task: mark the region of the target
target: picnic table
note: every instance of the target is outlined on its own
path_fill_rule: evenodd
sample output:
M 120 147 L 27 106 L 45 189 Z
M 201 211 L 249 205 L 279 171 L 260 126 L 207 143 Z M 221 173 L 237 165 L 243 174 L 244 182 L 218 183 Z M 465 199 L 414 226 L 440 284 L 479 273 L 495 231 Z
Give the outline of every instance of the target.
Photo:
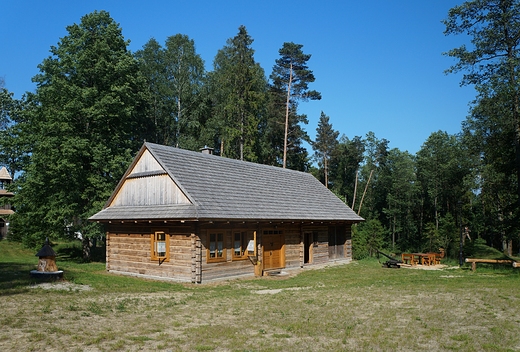
M 429 265 L 427 266 L 435 265 L 440 263 L 440 257 L 436 254 L 438 253 L 402 253 L 402 262 L 406 264 L 415 265 L 419 264 L 424 265 Z

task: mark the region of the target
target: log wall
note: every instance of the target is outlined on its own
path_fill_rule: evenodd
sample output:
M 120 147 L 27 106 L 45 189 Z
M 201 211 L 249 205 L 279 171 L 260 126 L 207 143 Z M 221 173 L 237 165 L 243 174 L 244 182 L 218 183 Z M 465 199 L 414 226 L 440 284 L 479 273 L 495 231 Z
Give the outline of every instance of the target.
M 284 240 L 283 251 L 285 268 L 295 268 L 303 266 L 303 234 L 310 231 L 315 234 L 312 249 L 312 262 L 305 265 L 322 264 L 329 262 L 329 226 L 304 226 L 299 223 L 284 224 L 276 226 L 269 223 L 221 223 L 217 224 L 207 223 L 201 224 L 197 223 L 185 224 L 178 222 L 170 222 L 165 224 L 131 223 L 111 224 L 107 225 L 107 271 L 146 277 L 159 278 L 198 283 L 216 279 L 245 275 L 253 276 L 255 272 L 255 267 L 246 255 L 241 258 L 233 258 L 233 233 L 239 231 L 245 234 L 245 245 L 257 235 L 258 258 L 262 258 L 261 247 L 263 230 L 271 230 L 282 231 Z M 151 258 L 151 247 L 150 236 L 156 231 L 164 231 L 169 237 L 169 261 L 160 262 Z M 225 257 L 220 261 L 213 262 L 208 260 L 209 234 L 216 231 L 224 234 Z M 345 248 L 345 259 L 351 258 L 350 232 L 350 224 L 346 228 L 347 234 L 345 243 L 340 244 Z M 345 229 L 344 225 L 340 228 Z

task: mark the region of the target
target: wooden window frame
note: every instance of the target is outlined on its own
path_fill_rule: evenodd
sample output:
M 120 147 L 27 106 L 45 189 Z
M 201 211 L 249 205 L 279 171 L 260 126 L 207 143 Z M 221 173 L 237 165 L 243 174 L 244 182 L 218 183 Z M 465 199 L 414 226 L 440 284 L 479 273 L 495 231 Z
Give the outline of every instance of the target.
M 283 230 L 275 229 L 265 229 L 264 231 L 263 229 L 263 234 L 266 235 L 282 235 L 284 234 Z
M 248 231 L 239 229 L 237 230 L 233 230 L 232 233 L 232 250 L 231 248 L 232 254 L 232 259 L 235 260 L 243 260 L 248 259 L 248 253 L 247 248 L 249 240 L 248 239 L 249 235 Z M 240 239 L 240 255 L 236 255 L 236 240 L 235 235 L 239 234 L 241 238 Z
M 207 255 L 206 254 L 207 263 L 223 262 L 227 261 L 226 233 L 226 231 L 220 230 L 207 230 L 207 247 L 206 251 Z M 211 257 L 212 247 L 212 242 L 215 242 L 215 249 L 214 249 L 216 253 L 215 257 Z M 218 242 L 222 242 L 221 255 L 219 258 L 218 254 Z M 211 241 L 211 236 L 213 235 L 217 236 L 215 241 Z M 222 237 L 222 241 L 219 241 L 218 238 L 220 234 Z
M 150 235 L 150 241 L 151 261 L 159 261 L 159 263 L 168 262 L 170 261 L 170 236 L 166 231 L 160 230 L 161 231 L 156 231 Z M 165 248 L 164 255 L 159 255 L 156 249 L 157 243 L 164 242 Z M 159 240 L 159 236 L 164 235 L 164 240 Z

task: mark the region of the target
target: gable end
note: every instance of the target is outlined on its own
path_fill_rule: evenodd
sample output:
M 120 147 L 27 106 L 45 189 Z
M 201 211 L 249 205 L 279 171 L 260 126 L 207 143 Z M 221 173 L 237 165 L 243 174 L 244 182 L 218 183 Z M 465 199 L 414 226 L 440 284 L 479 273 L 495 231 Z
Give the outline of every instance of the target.
M 145 150 L 135 164 L 124 180 L 122 185 L 112 199 L 109 206 L 139 206 L 162 205 L 187 204 L 191 204 L 188 198 L 151 154 L 148 150 Z

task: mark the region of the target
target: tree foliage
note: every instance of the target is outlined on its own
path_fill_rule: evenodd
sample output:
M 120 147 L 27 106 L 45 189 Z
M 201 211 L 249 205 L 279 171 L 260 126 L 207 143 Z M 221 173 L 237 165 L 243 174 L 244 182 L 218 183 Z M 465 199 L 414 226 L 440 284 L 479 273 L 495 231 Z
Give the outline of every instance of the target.
M 319 166 L 323 171 L 324 180 L 323 182 L 326 187 L 329 188 L 329 168 L 330 160 L 338 145 L 338 139 L 339 132 L 334 130 L 328 116 L 321 112 L 321 114 L 316 131 L 316 139 L 313 144 L 313 148 L 315 151 L 315 157 Z
M 245 26 L 240 26 L 236 36 L 228 40 L 226 45 L 217 54 L 214 61 L 214 70 L 210 76 L 210 89 L 213 102 L 213 107 L 211 119 L 218 135 L 214 137 L 221 142 L 217 147 L 221 155 L 242 160 L 259 161 L 259 136 L 261 122 L 265 117 L 265 110 L 267 95 L 267 81 L 263 70 L 254 58 L 254 51 L 251 47 L 253 40 L 247 31 Z
M 202 102 L 202 90 L 205 78 L 204 62 L 200 56 L 196 53 L 194 41 L 185 35 L 177 34 L 167 38 L 164 49 L 155 39 L 151 39 L 135 54 L 141 64 L 141 71 L 146 78 L 151 96 L 150 103 L 149 117 L 153 122 L 153 142 L 166 145 L 182 147 L 188 149 L 198 148 L 199 137 L 201 129 L 200 118 Z
M 152 38 L 136 53 L 129 52 L 121 30 L 107 12 L 94 12 L 83 17 L 80 23 L 67 27 L 68 34 L 51 48 L 51 55 L 39 65 L 40 73 L 34 77 L 38 89 L 18 100 L 0 84 L 0 162 L 15 176 L 15 214 L 12 218 L 10 237 L 31 246 L 40 246 L 44 237 L 61 238 L 80 232 L 86 237 L 100 234 L 100 228 L 85 220 L 101 208 L 144 140 L 194 150 L 208 145 L 222 156 L 311 172 L 367 221 L 353 228 L 354 256 L 358 258 L 373 254 L 374 249 L 386 248 L 395 251 L 435 251 L 442 246 L 451 256 L 458 255 L 460 229 L 468 225 L 473 238 L 480 237 L 496 247 L 514 240 L 518 244 L 520 145 L 518 77 L 519 2 L 512 0 L 472 0 L 451 9 L 445 22 L 447 34 L 466 34 L 472 39 L 470 47 L 462 46 L 445 53 L 458 61 L 447 72 L 464 72 L 462 84 L 474 85 L 478 94 L 460 134 L 451 135 L 442 131 L 432 132 L 416 155 L 389 146 L 389 141 L 370 132 L 350 139 L 334 130 L 330 118 L 322 112 L 313 142 L 303 127 L 308 121 L 307 116 L 298 111 L 300 102 L 321 98 L 321 94 L 308 88 L 315 79 L 307 64 L 311 56 L 303 53 L 301 44 L 283 43 L 268 82 L 261 66 L 254 59 L 253 39 L 244 26 L 216 53 L 211 72 L 205 72 L 204 63 L 196 52 L 194 41 L 182 33 L 167 37 L 164 46 Z M 304 145 L 310 143 L 314 150 L 314 166 Z
M 355 193 L 357 190 L 358 172 L 364 159 L 365 146 L 365 142 L 360 136 L 356 136 L 351 140 L 343 134 L 339 140 L 333 153 L 330 160 L 330 166 L 329 179 L 331 183 L 331 189 L 350 206 L 354 208 Z
M 321 93 L 314 90 L 309 90 L 308 85 L 316 80 L 313 73 L 308 67 L 307 62 L 311 56 L 310 54 L 304 54 L 302 50 L 303 45 L 290 42 L 285 42 L 279 52 L 280 58 L 276 60 L 272 73 L 270 77 L 276 94 L 280 94 L 284 90 L 286 99 L 285 104 L 285 119 L 284 128 L 283 167 L 287 167 L 287 155 L 291 144 L 289 134 L 301 132 L 296 126 L 301 122 L 306 123 L 306 117 L 294 118 L 297 114 L 297 106 L 299 101 L 317 100 L 321 100 Z M 292 147 L 296 149 L 296 155 L 299 145 L 293 143 Z
M 462 85 L 475 85 L 478 95 L 464 128 L 474 152 L 482 156 L 479 176 L 483 182 L 482 187 L 483 195 L 493 188 L 494 197 L 500 200 L 493 205 L 487 205 L 501 219 L 509 234 L 518 233 L 520 213 L 520 87 L 518 83 L 520 63 L 520 2 L 516 0 L 472 0 L 450 9 L 448 17 L 444 22 L 446 26 L 445 34 L 467 34 L 471 40 L 471 47 L 462 46 L 451 50 L 445 54 L 458 59 L 457 63 L 447 72 L 464 72 Z
M 96 225 L 86 221 L 89 216 L 100 210 L 125 170 L 129 162 L 145 136 L 140 132 L 147 130 L 144 115 L 146 100 L 144 84 L 137 62 L 128 50 L 120 28 L 106 11 L 92 13 L 82 17 L 81 22 L 67 27 L 68 35 L 62 38 L 57 46 L 51 47 L 51 55 L 39 65 L 40 73 L 33 78 L 37 85 L 36 94 L 31 98 L 36 102 L 21 127 L 25 135 L 30 136 L 30 161 L 18 183 L 19 188 L 15 198 L 17 212 L 12 221 L 13 236 L 21 238 L 29 246 L 40 246 L 45 237 L 60 238 L 68 233 L 81 232 L 85 236 L 92 236 L 100 233 Z
M 13 93 L 2 87 L 0 90 L 0 165 L 4 165 L 10 173 L 13 179 L 18 172 L 23 170 L 28 161 L 28 148 L 25 142 L 27 136 L 21 133 L 20 126 L 24 120 L 24 111 L 27 109 L 28 105 L 24 98 L 18 100 L 13 97 Z

